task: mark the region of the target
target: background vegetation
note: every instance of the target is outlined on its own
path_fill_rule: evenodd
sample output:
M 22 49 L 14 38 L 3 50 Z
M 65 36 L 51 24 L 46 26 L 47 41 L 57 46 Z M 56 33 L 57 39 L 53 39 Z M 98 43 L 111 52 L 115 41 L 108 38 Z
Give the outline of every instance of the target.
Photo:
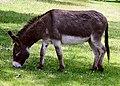
M 120 3 L 112 2 L 105 2 L 90 0 L 47 0 L 49 1 L 39 0 L 0 0 L 0 86 L 27 86 L 25 85 L 32 86 L 84 86 L 119 86 L 120 84 Z M 65 62 L 66 67 L 64 72 L 59 72 L 57 71 L 58 67 L 58 60 L 56 54 L 52 45 L 48 47 L 46 56 L 45 61 L 45 66 L 43 70 L 40 70 L 36 68 L 37 63 L 39 60 L 39 49 L 41 45 L 41 40 L 35 44 L 31 47 L 31 54 L 29 58 L 24 65 L 23 68 L 17 69 L 13 68 L 12 65 L 12 46 L 13 46 L 12 42 L 7 33 L 8 29 L 16 33 L 32 18 L 35 16 L 40 15 L 51 9 L 56 9 L 77 10 L 96 10 L 102 13 L 107 17 L 109 24 L 109 42 L 111 53 L 111 57 L 109 65 L 106 57 L 107 56 L 105 56 L 103 64 L 104 64 L 105 69 L 103 73 L 99 72 L 93 72 L 89 71 L 89 67 L 93 64 L 93 54 L 87 42 L 83 45 L 77 44 L 79 45 L 63 45 L 63 50 L 64 56 L 63 58 Z M 104 42 L 104 36 L 103 38 L 103 44 Z

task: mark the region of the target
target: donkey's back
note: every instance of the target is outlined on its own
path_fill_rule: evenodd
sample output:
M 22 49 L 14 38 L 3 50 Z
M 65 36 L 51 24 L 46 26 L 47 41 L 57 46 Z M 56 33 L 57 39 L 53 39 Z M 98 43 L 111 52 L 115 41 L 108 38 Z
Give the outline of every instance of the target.
M 52 23 L 53 27 L 49 29 L 51 30 L 50 31 L 54 33 L 54 35 L 58 35 L 54 37 L 57 38 L 55 37 L 60 37 L 61 35 L 61 34 L 73 36 L 88 37 L 90 37 L 91 34 L 95 32 L 99 32 L 103 33 L 105 30 L 107 26 L 107 21 L 105 17 L 100 13 L 92 10 L 90 11 L 74 11 L 58 10 L 52 10 Z

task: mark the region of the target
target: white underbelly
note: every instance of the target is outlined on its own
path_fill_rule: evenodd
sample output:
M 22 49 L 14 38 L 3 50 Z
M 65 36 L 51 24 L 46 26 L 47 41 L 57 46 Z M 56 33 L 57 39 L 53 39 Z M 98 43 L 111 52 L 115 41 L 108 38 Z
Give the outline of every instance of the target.
M 84 38 L 77 36 L 72 36 L 66 35 L 62 35 L 62 39 L 61 40 L 63 44 L 76 44 L 81 43 L 81 44 L 85 42 L 90 38 L 88 37 L 84 37 Z

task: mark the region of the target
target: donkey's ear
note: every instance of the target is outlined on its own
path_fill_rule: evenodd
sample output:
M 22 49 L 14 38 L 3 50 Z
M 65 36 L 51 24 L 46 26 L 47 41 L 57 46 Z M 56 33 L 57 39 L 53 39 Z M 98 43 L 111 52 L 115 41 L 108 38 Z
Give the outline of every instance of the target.
M 22 44 L 21 43 L 19 39 L 15 34 L 10 31 L 8 31 L 9 36 L 12 38 L 14 44 L 15 42 L 18 46 Z
M 17 36 L 10 31 L 8 31 L 9 36 L 14 40 L 12 41 L 16 41 L 18 39 Z
M 9 36 L 12 38 L 13 42 L 14 43 L 19 44 L 19 42 L 20 42 L 18 37 L 13 33 L 10 31 L 8 31 Z

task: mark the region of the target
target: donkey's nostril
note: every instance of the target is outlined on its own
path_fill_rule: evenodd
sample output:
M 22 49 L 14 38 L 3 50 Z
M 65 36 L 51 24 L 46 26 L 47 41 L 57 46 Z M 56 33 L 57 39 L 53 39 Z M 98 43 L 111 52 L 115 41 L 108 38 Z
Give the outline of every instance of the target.
M 15 68 L 14 64 L 13 67 Z
M 15 68 L 14 64 L 13 67 Z
M 17 66 L 19 67 L 13 65 L 13 68 L 21 68 L 21 66 Z

